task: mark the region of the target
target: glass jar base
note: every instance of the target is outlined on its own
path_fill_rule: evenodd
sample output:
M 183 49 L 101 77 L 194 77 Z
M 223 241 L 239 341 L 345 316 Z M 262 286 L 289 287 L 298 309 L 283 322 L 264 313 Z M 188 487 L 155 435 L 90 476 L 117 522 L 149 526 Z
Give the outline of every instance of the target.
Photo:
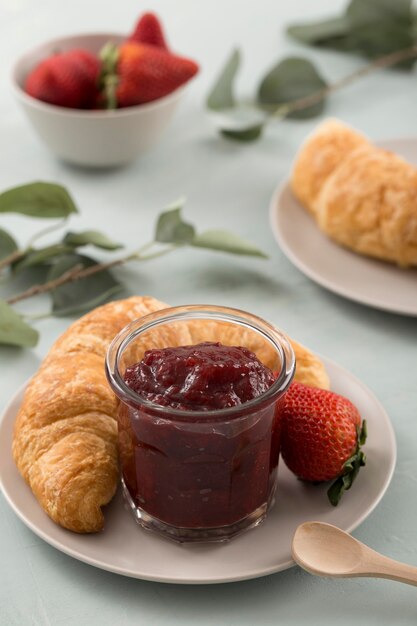
M 156 518 L 145 511 L 134 502 L 122 478 L 123 493 L 126 501 L 133 514 L 136 521 L 142 528 L 179 543 L 190 543 L 225 542 L 261 524 L 265 519 L 272 502 L 264 504 L 244 518 L 233 524 L 225 526 L 209 528 L 191 528 L 177 527 L 166 523 Z

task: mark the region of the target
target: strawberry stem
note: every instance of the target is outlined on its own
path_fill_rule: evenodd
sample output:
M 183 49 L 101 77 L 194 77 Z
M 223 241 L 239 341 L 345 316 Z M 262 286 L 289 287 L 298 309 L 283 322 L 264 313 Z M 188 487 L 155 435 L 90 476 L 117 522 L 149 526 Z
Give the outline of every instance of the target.
M 327 491 L 328 499 L 333 506 L 337 506 L 346 490 L 350 489 L 359 472 L 360 468 L 366 464 L 366 458 L 361 448 L 365 443 L 367 436 L 367 427 L 366 420 L 363 420 L 362 427 L 357 427 L 357 446 L 354 453 L 345 463 L 343 467 L 342 474 L 335 480 Z
M 114 43 L 108 42 L 100 51 L 99 55 L 102 65 L 99 80 L 99 87 L 104 94 L 106 109 L 112 110 L 116 109 L 118 104 L 117 99 L 117 87 L 119 83 L 119 79 L 117 69 L 119 58 L 119 49 Z

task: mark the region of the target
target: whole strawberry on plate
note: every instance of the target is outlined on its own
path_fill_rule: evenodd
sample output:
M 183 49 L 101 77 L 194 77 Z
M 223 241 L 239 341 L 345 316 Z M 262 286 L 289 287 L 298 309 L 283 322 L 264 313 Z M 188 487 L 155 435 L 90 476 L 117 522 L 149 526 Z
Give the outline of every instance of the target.
M 55 54 L 43 60 L 31 71 L 26 80 L 25 87 L 26 92 L 33 97 L 48 103 L 62 107 L 83 109 L 92 108 L 95 104 L 98 92 L 98 79 L 100 72 L 100 61 L 96 56 L 86 50 L 74 49 L 69 51 Z
M 334 480 L 327 493 L 331 504 L 336 506 L 346 490 L 350 489 L 361 467 L 365 465 L 366 459 L 361 447 L 366 441 L 366 422 L 362 420 L 357 408 L 347 399 L 333 392 L 293 382 L 284 398 L 282 429 L 281 452 L 284 461 L 289 469 L 298 477 L 306 481 L 317 482 Z

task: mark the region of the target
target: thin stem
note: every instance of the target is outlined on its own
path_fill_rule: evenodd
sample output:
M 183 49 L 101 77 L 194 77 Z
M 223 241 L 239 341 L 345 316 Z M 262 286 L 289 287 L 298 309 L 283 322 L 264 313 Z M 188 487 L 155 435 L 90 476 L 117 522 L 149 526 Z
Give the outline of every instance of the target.
M 417 44 L 413 46 L 393 52 L 379 58 L 367 65 L 347 75 L 341 79 L 307 96 L 292 101 L 279 107 L 270 113 L 271 117 L 277 117 L 282 118 L 296 111 L 302 110 L 320 102 L 327 96 L 338 91 L 354 82 L 355 80 L 363 77 L 377 70 L 395 65 L 401 62 L 417 57 Z
M 146 255 L 142 256 L 138 256 L 137 258 L 144 261 L 164 256 L 164 255 L 169 253 L 178 248 L 182 246 L 179 245 L 173 245 L 173 246 L 165 248 L 162 250 Z
M 20 249 L 15 251 L 0 261 L 0 271 L 5 268 L 11 265 L 25 256 L 32 246 L 34 242 L 45 235 L 55 231 L 62 227 L 67 220 L 66 218 L 65 218 L 57 223 L 53 224 L 53 225 L 41 230 L 30 238 L 27 243 L 24 249 Z
M 49 310 L 49 311 L 41 313 L 35 314 L 22 314 L 22 316 L 25 320 L 36 321 L 46 319 L 52 317 L 53 315 L 52 311 Z
M 127 263 L 131 261 L 143 261 L 162 256 L 176 249 L 179 246 L 173 246 L 145 256 L 142 255 L 144 249 L 149 249 L 152 244 L 147 244 L 135 252 L 128 255 L 112 261 L 103 263 L 98 263 L 87 268 L 82 268 L 82 265 L 78 264 L 57 278 L 49 281 L 43 284 L 37 284 L 17 295 L 13 296 L 7 300 L 7 304 L 11 305 L 34 296 L 51 291 L 67 283 L 77 281 L 81 279 L 86 278 L 95 274 Z
M 136 255 L 141 256 L 155 245 L 155 241 L 152 241 L 147 243 L 142 246 L 136 251 Z
M 62 228 L 67 221 L 67 218 L 63 218 L 65 219 L 60 220 L 56 223 L 41 230 L 34 234 L 28 241 L 26 246 L 25 251 L 27 251 L 31 248 L 35 241 L 36 241 L 44 236 Z
M 7 267 L 24 256 L 26 252 L 27 251 L 21 250 L 17 250 L 5 257 L 0 261 L 0 271 L 6 267 Z

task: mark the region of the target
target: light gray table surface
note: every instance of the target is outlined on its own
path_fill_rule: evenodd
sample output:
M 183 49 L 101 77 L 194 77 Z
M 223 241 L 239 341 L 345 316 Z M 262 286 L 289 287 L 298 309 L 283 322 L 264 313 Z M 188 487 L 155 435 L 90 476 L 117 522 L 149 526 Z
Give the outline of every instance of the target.
M 299 340 L 348 368 L 374 391 L 391 416 L 398 442 L 398 465 L 391 485 L 381 504 L 353 534 L 391 557 L 417 564 L 417 320 L 374 310 L 332 295 L 308 280 L 287 261 L 274 241 L 268 222 L 268 202 L 275 187 L 286 174 L 299 143 L 317 121 L 276 123 L 259 142 L 248 145 L 233 144 L 217 137 L 203 108 L 203 97 L 233 45 L 241 45 L 244 55 L 244 68 L 238 84 L 243 94 L 251 92 L 260 73 L 284 54 L 306 54 L 315 59 L 330 80 L 360 67 L 362 60 L 330 52 L 306 50 L 284 36 L 283 26 L 294 20 L 337 12 L 345 3 L 333 0 L 310 0 L 242 2 L 237 0 L 194 2 L 190 0 L 107 3 L 89 0 L 61 3 L 51 0 L 0 0 L 0 189 L 38 179 L 57 181 L 69 186 L 82 211 L 71 223 L 75 229 L 100 227 L 131 247 L 150 238 L 155 217 L 162 207 L 184 193 L 188 198 L 185 216 L 201 228 L 222 227 L 233 229 L 267 251 L 270 260 L 249 260 L 201 251 L 182 250 L 171 257 L 118 271 L 131 293 L 149 293 L 172 304 L 210 302 L 248 309 L 274 322 Z M 151 583 L 117 576 L 78 562 L 47 545 L 22 524 L 0 496 L 0 626 L 52 625 L 57 626 L 198 625 L 309 624 L 333 625 L 412 624 L 417 623 L 417 589 L 400 584 L 363 579 L 331 581 L 312 577 L 297 568 L 252 581 L 214 586 L 191 587 Z M 201 61 L 202 71 L 159 145 L 147 156 L 122 170 L 93 172 L 70 167 L 55 160 L 38 141 L 10 94 L 9 71 L 14 59 L 25 50 L 49 38 L 80 31 L 126 31 L 144 7 L 160 11 L 176 49 Z M 365 131 L 373 139 L 417 136 L 417 83 L 415 70 L 412 75 L 399 72 L 379 72 L 333 96 L 325 114 L 339 117 Z M 35 370 L 54 339 L 68 326 L 69 319 L 51 319 L 37 322 L 42 338 L 36 350 L 0 349 L 0 402 L 1 406 Z M 1 224 L 19 230 L 22 241 L 34 231 L 34 221 L 4 216 Z M 46 300 L 24 305 L 38 311 L 45 309 Z

